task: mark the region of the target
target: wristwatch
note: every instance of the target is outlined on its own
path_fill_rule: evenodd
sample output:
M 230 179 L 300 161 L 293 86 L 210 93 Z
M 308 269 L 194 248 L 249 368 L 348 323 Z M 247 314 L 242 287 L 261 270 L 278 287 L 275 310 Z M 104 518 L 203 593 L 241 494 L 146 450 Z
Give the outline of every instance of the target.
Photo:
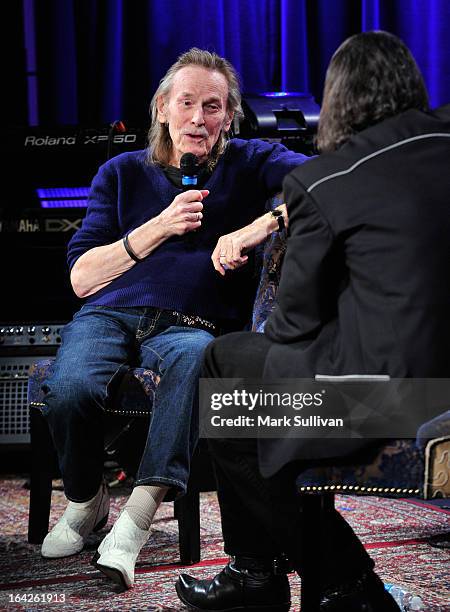
M 278 227 L 277 232 L 282 232 L 285 228 L 285 224 L 283 215 L 281 211 L 277 209 L 270 211 L 271 216 L 276 219 L 278 223 Z

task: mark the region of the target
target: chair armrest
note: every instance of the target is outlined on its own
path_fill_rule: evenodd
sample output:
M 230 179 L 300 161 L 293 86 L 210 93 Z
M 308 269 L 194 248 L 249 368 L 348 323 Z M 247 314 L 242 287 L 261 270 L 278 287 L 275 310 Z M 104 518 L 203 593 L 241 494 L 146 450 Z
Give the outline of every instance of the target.
M 445 437 L 435 439 L 429 441 L 425 449 L 425 464 L 424 487 L 424 499 L 443 498 L 450 498 L 450 436 L 443 436 Z
M 53 370 L 54 358 L 47 358 L 34 363 L 29 369 L 28 388 L 28 402 L 30 407 L 42 405 L 44 394 L 42 388 L 42 384 L 46 378 L 47 378 L 51 375 Z
M 429 440 L 424 453 L 418 448 L 414 440 L 393 440 L 378 450 L 375 456 L 365 461 L 362 460 L 339 465 L 324 465 L 308 469 L 301 473 L 297 480 L 298 491 L 302 493 L 328 493 L 379 495 L 385 497 L 399 497 L 414 496 L 426 499 L 439 498 L 450 498 L 450 436 Z
M 254 303 L 252 319 L 252 331 L 263 332 L 265 323 L 269 315 L 275 306 L 275 298 L 279 283 L 281 272 L 281 268 L 286 248 L 286 230 L 281 233 L 275 233 L 270 236 L 265 245 L 263 255 L 263 262 L 261 276 Z
M 315 493 L 322 492 L 377 495 L 393 497 L 417 496 L 422 495 L 423 489 L 425 467 L 423 454 L 417 447 L 414 440 L 406 440 L 401 439 L 390 441 L 384 446 L 373 449 L 371 455 L 366 451 L 365 456 L 354 459 L 341 460 L 340 465 L 325 465 L 305 470 L 297 479 L 297 489 L 303 493 Z
M 113 401 L 108 402 L 105 411 L 105 413 L 126 416 L 147 417 L 151 414 L 155 391 L 161 377 L 152 370 L 141 368 L 130 368 L 123 377 L 119 387 L 113 398 Z
M 160 378 L 158 374 L 149 369 L 139 368 L 130 368 L 124 375 L 113 402 L 108 403 L 105 412 L 128 416 L 150 416 L 155 390 Z M 42 384 L 53 373 L 54 358 L 49 358 L 34 363 L 29 370 L 28 389 L 28 401 L 30 408 L 39 408 L 42 404 L 44 396 Z

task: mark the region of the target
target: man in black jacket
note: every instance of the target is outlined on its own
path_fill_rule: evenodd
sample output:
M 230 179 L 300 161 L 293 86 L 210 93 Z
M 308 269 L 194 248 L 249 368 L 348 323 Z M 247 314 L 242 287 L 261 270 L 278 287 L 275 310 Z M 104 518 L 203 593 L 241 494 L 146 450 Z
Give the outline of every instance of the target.
M 318 132 L 319 157 L 293 171 L 283 182 L 289 217 L 288 243 L 275 307 L 262 334 L 242 333 L 224 336 L 208 346 L 203 376 L 214 378 L 314 378 L 315 374 L 340 375 L 355 374 L 426 378 L 450 376 L 448 349 L 450 342 L 450 287 L 447 281 L 450 256 L 450 105 L 430 113 L 423 79 L 408 49 L 399 39 L 385 32 L 367 32 L 350 37 L 335 53 L 328 68 Z M 289 610 L 290 596 L 288 579 L 274 571 L 273 560 L 286 553 L 301 576 L 308 561 L 308 551 L 302 548 L 301 516 L 294 478 L 306 464 L 345 457 L 368 447 L 368 439 L 311 440 L 288 438 L 280 440 L 209 440 L 216 466 L 225 550 L 234 559 L 215 579 L 199 581 L 187 575 L 180 576 L 176 589 L 182 601 L 199 610 Z M 321 611 L 382 611 L 399 610 L 373 570 L 373 562 L 350 527 L 335 509 L 330 509 L 323 539 L 327 545 L 321 569 Z

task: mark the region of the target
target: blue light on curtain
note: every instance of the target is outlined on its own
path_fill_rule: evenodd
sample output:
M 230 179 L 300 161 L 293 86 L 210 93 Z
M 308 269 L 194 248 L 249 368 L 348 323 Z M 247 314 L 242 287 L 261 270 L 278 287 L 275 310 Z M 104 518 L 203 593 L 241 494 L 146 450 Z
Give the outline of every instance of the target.
M 450 38 L 450 2 L 446 0 L 302 0 L 149 0 L 134 2 L 122 0 L 51 0 L 35 4 L 36 22 L 38 30 L 37 73 L 42 76 L 38 84 L 40 119 L 48 123 L 80 123 L 101 124 L 118 119 L 129 119 L 141 123 L 148 121 L 147 107 L 160 79 L 179 54 L 194 46 L 209 49 L 227 57 L 241 74 L 244 93 L 287 90 L 311 92 L 320 103 L 326 69 L 333 52 L 349 35 L 370 29 L 384 29 L 400 36 L 411 50 L 424 75 L 433 107 L 450 102 Z
M 63 0 L 54 3 L 55 11 L 54 15 L 53 42 L 53 51 L 55 59 L 54 69 L 55 71 L 55 80 L 58 85 L 57 96 L 54 101 L 56 114 L 55 118 L 57 123 L 65 123 L 67 117 L 77 117 L 77 103 L 76 44 L 74 4 L 69 0 Z M 40 9 L 35 3 L 35 10 L 36 12 Z
M 435 107 L 450 101 L 450 44 L 448 35 L 450 22 L 450 3 L 446 0 L 396 0 L 396 2 L 388 2 L 381 0 L 362 0 L 362 31 L 374 29 L 382 29 L 393 32 L 405 42 L 412 52 L 422 73 L 429 93 L 431 106 Z
M 450 3 L 446 0 L 416 0 L 412 2 L 405 0 L 399 0 L 397 11 L 401 13 L 404 19 L 398 20 L 398 28 L 396 32 L 410 48 L 423 74 L 430 96 L 431 105 L 435 106 L 450 102 L 450 40 L 449 36 L 450 28 Z
M 36 47 L 34 23 L 34 0 L 24 0 L 23 7 L 24 48 L 26 55 L 27 94 L 28 98 L 28 123 L 33 126 L 38 124 L 38 111 L 37 88 L 36 65 Z
M 361 31 L 377 30 L 381 29 L 380 20 L 380 8 L 381 0 L 362 0 L 361 5 L 362 12 L 361 27 Z
M 107 109 L 107 114 L 111 121 L 120 118 L 122 114 L 124 90 L 123 81 L 123 0 L 112 0 L 110 3 L 110 10 L 107 17 L 106 32 L 106 60 L 104 73 L 105 75 L 105 81 L 109 86 L 103 91 L 103 107 Z
M 284 91 L 294 90 L 305 92 L 310 92 L 309 77 L 308 54 L 308 40 L 307 13 L 306 0 L 298 0 L 298 2 L 293 2 L 289 0 L 281 0 L 281 13 L 280 17 L 281 39 L 280 59 L 281 63 L 281 89 Z M 296 58 L 295 63 L 292 58 Z

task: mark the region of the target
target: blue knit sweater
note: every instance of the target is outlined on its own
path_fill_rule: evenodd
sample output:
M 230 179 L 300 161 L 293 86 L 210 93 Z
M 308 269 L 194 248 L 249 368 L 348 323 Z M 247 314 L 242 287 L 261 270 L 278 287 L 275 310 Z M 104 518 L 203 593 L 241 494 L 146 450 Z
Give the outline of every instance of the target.
M 255 280 L 251 263 L 222 277 L 214 270 L 210 257 L 219 237 L 246 225 L 263 213 L 267 199 L 281 190 L 282 181 L 285 175 L 308 158 L 278 145 L 256 140 L 247 141 L 234 139 L 229 142 L 226 150 L 204 188 L 211 192 L 204 201 L 202 228 L 194 235 L 174 236 L 164 242 L 146 258 L 87 299 L 90 304 L 118 307 L 149 306 L 170 309 L 211 319 L 243 322 L 248 319 L 255 290 Z M 146 151 L 136 151 L 119 155 L 102 166 L 92 183 L 87 213 L 81 228 L 73 236 L 68 247 L 68 261 L 70 268 L 81 255 L 93 247 L 113 243 L 166 208 L 181 191 L 170 182 L 158 166 L 146 163 Z

